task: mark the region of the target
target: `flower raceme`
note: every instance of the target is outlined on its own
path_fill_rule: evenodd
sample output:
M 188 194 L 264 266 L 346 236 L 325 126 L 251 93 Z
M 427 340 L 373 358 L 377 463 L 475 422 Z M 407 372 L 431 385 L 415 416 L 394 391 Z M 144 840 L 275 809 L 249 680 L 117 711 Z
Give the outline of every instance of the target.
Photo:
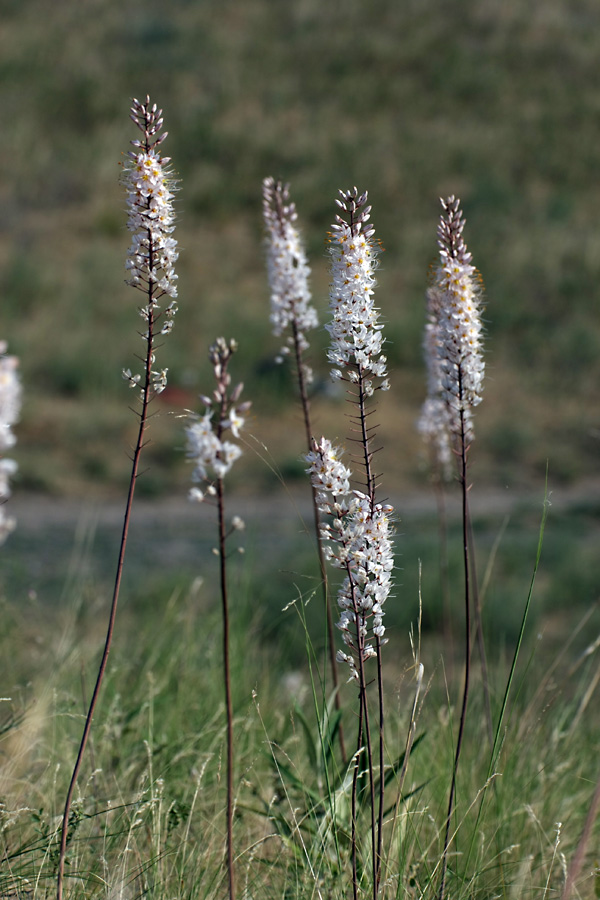
M 1 340 L 0 345 L 0 545 L 4 543 L 9 533 L 14 530 L 15 520 L 4 513 L 4 503 L 10 495 L 10 478 L 16 473 L 17 465 L 14 460 L 2 457 L 3 452 L 12 447 L 16 442 L 12 427 L 19 418 L 21 406 L 21 385 L 17 374 L 18 360 L 15 356 L 6 355 L 7 343 Z
M 449 479 L 452 465 L 452 453 L 450 441 L 450 415 L 448 407 L 442 397 L 444 373 L 439 353 L 440 349 L 440 314 L 442 294 L 436 286 L 432 285 L 427 292 L 427 306 L 428 320 L 426 324 L 423 345 L 427 374 L 428 394 L 423 406 L 417 427 L 426 443 L 430 445 L 441 476 Z
M 207 409 L 203 416 L 198 416 L 186 427 L 187 455 L 196 464 L 191 479 L 198 483 L 208 483 L 206 493 L 213 496 L 215 492 L 213 480 L 222 480 L 242 453 L 240 446 L 222 437 L 228 429 L 235 438 L 239 438 L 239 433 L 245 422 L 245 414 L 252 404 L 248 401 L 238 404 L 244 384 L 239 384 L 230 392 L 231 377 L 228 371 L 229 360 L 237 348 L 236 342 L 232 340 L 228 342 L 223 338 L 218 338 L 210 348 L 209 357 L 213 367 L 217 385 L 212 398 L 203 395 L 201 398 Z M 199 488 L 195 487 L 190 490 L 190 499 L 200 501 L 204 500 L 204 494 Z
M 16 356 L 6 355 L 7 345 L 5 341 L 0 341 L 0 454 L 12 447 L 17 442 L 11 427 L 18 421 L 21 408 L 21 385 L 17 374 L 18 360 Z
M 242 452 L 239 446 L 231 442 L 220 439 L 213 429 L 213 413 L 210 411 L 186 428 L 187 442 L 187 455 L 195 461 L 193 480 L 200 482 L 208 479 L 211 468 L 216 478 L 223 478 L 229 471 L 233 463 L 238 459 Z M 217 430 L 220 426 L 223 431 L 226 425 L 222 422 L 217 422 Z M 197 500 L 197 493 L 193 495 Z
M 379 389 L 389 390 L 385 356 L 381 354 L 383 342 L 379 313 L 372 300 L 376 282 L 374 274 L 379 247 L 373 238 L 375 228 L 369 223 L 371 206 L 366 206 L 367 192 L 359 195 L 356 187 L 351 191 L 340 191 L 341 199 L 335 200 L 349 221 L 338 214 L 331 228 L 330 239 L 331 270 L 330 303 L 332 322 L 326 326 L 331 338 L 331 346 L 327 356 L 334 367 L 330 375 L 336 380 L 363 381 L 366 395 L 371 396 L 374 391 L 372 377 L 382 378 Z
M 346 576 L 338 594 L 338 604 L 341 610 L 338 626 L 349 652 L 338 651 L 338 661 L 349 664 L 352 679 L 359 680 L 357 661 L 361 656 L 363 661 L 377 655 L 371 639 L 378 637 L 384 643 L 383 606 L 392 586 L 393 559 L 391 533 L 392 506 L 374 503 L 363 492 L 350 490 L 351 471 L 341 461 L 342 450 L 332 445 L 329 440 L 323 438 L 306 457 L 312 482 L 317 491 L 320 511 L 332 520 L 322 525 L 322 535 L 327 544 L 325 554 L 333 566 L 346 571 Z
M 434 283 L 430 289 L 435 299 L 437 330 L 437 346 L 441 377 L 439 395 L 445 402 L 449 411 L 449 429 L 455 435 L 460 435 L 462 427 L 467 441 L 473 438 L 471 409 L 480 403 L 483 383 L 484 367 L 482 352 L 482 327 L 480 315 L 480 286 L 475 268 L 462 235 L 465 222 L 460 206 L 460 201 L 452 196 L 441 202 L 443 209 L 438 229 L 438 243 L 440 250 L 440 262 L 434 273 Z
M 307 350 L 309 346 L 305 332 L 318 326 L 317 312 L 312 305 L 309 284 L 310 270 L 300 235 L 296 225 L 297 215 L 295 204 L 289 201 L 289 186 L 268 177 L 263 180 L 263 213 L 266 230 L 266 247 L 268 278 L 271 294 L 271 310 L 270 319 L 274 335 L 278 337 L 291 328 L 294 334 L 288 337 L 286 345 L 282 348 L 278 361 L 288 354 L 295 338 L 299 352 Z
M 132 140 L 133 150 L 127 153 L 128 158 L 124 165 L 122 181 L 126 191 L 128 215 L 127 227 L 132 234 L 132 241 L 128 251 L 126 265 L 129 275 L 127 283 L 143 293 L 147 302 L 139 309 L 140 315 L 148 325 L 141 337 L 151 343 L 157 334 L 167 334 L 172 330 L 174 316 L 177 311 L 177 276 L 173 267 L 178 258 L 177 242 L 172 236 L 174 229 L 173 193 L 175 182 L 169 165 L 170 158 L 161 156 L 160 146 L 169 133 L 159 134 L 163 126 L 162 111 L 147 98 L 144 104 L 134 99 L 130 117 L 143 134 L 143 140 Z M 166 387 L 167 369 L 151 372 L 150 386 L 155 393 L 160 393 Z M 132 374 L 130 370 L 123 370 L 123 376 L 133 388 L 139 384 L 141 376 Z M 161 302 L 165 297 L 171 299 L 165 304 Z

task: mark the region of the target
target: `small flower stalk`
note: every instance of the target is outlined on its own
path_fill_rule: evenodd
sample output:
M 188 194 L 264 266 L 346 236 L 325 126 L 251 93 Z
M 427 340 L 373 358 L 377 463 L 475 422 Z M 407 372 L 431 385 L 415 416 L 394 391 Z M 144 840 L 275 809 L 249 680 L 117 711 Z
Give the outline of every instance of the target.
M 227 869 L 230 900 L 235 898 L 234 848 L 233 843 L 234 791 L 233 782 L 234 766 L 233 711 L 231 690 L 229 620 L 226 541 L 235 531 L 244 531 L 244 521 L 235 515 L 227 529 L 225 516 L 224 479 L 242 452 L 239 445 L 224 437 L 229 432 L 237 439 L 251 405 L 249 401 L 239 402 L 243 387 L 241 382 L 231 390 L 231 376 L 228 369 L 231 358 L 238 346 L 234 340 L 227 341 L 221 337 L 210 347 L 209 356 L 213 368 L 216 385 L 212 397 L 203 395 L 201 399 L 207 409 L 204 415 L 196 417 L 186 428 L 187 456 L 195 463 L 192 479 L 196 484 L 190 491 L 190 499 L 201 502 L 206 500 L 216 503 L 218 514 L 219 546 L 215 551 L 219 557 L 223 629 L 223 660 L 227 730 Z
M 11 494 L 10 480 L 17 471 L 17 465 L 14 460 L 4 457 L 4 452 L 15 445 L 16 439 L 12 429 L 20 416 L 21 406 L 21 384 L 18 375 L 18 360 L 16 356 L 6 355 L 7 345 L 5 341 L 0 341 L 0 546 L 4 543 L 10 533 L 14 530 L 16 523 L 14 517 L 6 515 L 4 506 Z
M 198 487 L 191 488 L 190 499 L 201 502 L 206 496 L 215 497 L 215 483 L 222 480 L 242 453 L 240 446 L 224 436 L 228 431 L 236 440 L 245 422 L 245 415 L 252 405 L 249 401 L 238 403 L 244 386 L 241 382 L 231 391 L 231 378 L 228 367 L 232 355 L 237 349 L 237 342 L 233 340 L 228 341 L 219 337 L 209 349 L 209 356 L 215 374 L 216 386 L 212 397 L 206 396 L 201 397 L 206 409 L 202 416 L 198 416 L 186 427 L 187 455 L 195 464 L 191 480 L 204 486 L 204 492 Z
M 446 821 L 439 893 L 439 900 L 445 899 L 447 863 L 451 824 L 456 792 L 456 780 L 463 740 L 470 684 L 472 614 L 474 615 L 482 667 L 482 675 L 489 734 L 493 735 L 491 707 L 487 679 L 487 666 L 475 570 L 472 558 L 472 541 L 468 501 L 468 452 L 474 436 L 472 410 L 481 402 L 484 371 L 480 309 L 481 286 L 463 235 L 465 221 L 458 198 L 452 196 L 441 201 L 442 209 L 437 233 L 440 259 L 428 295 L 428 323 L 426 333 L 426 349 L 428 358 L 429 394 L 422 419 L 422 430 L 430 440 L 437 442 L 439 463 L 444 463 L 446 456 L 446 442 L 450 443 L 459 465 L 459 479 L 462 491 L 463 551 L 465 598 L 465 680 Z
M 467 446 L 474 437 L 472 415 L 472 409 L 481 402 L 484 371 L 482 348 L 482 326 L 480 314 L 481 284 L 463 237 L 465 221 L 458 199 L 453 196 L 440 201 L 443 209 L 438 226 L 438 241 L 440 260 L 433 273 L 433 282 L 427 290 L 427 322 L 425 327 L 424 350 L 428 379 L 428 395 L 423 407 L 418 427 L 426 443 L 431 447 L 434 463 L 443 477 L 448 478 L 451 470 L 451 457 L 453 448 L 458 454 L 463 434 Z
M 333 367 L 331 377 L 347 384 L 355 443 L 361 448 L 354 460 L 361 470 L 362 490 L 350 489 L 352 471 L 341 462 L 341 450 L 323 438 L 319 444 L 314 442 L 306 459 L 321 513 L 329 518 L 320 533 L 327 544 L 325 552 L 332 565 L 345 571 L 346 576 L 338 594 L 338 603 L 341 613 L 338 625 L 346 648 L 337 653 L 338 662 L 349 666 L 350 679 L 357 682 L 359 690 L 358 732 L 352 788 L 352 825 L 351 846 L 354 899 L 358 897 L 359 885 L 357 855 L 357 799 L 358 761 L 364 748 L 370 788 L 372 874 L 373 898 L 377 898 L 381 876 L 384 799 L 384 713 L 381 647 L 384 643 L 383 607 L 392 587 L 392 507 L 377 502 L 372 443 L 375 430 L 369 423 L 375 391 L 389 389 L 386 357 L 383 353 L 383 327 L 373 298 L 376 281 L 375 274 L 379 244 L 375 239 L 366 192 L 359 194 L 357 187 L 341 192 L 337 204 L 343 214 L 337 214 L 329 236 L 331 261 L 330 307 L 333 319 L 327 327 L 331 340 L 328 358 Z M 379 707 L 379 752 L 378 807 L 376 811 L 375 786 L 376 782 L 367 691 L 366 662 L 376 658 Z

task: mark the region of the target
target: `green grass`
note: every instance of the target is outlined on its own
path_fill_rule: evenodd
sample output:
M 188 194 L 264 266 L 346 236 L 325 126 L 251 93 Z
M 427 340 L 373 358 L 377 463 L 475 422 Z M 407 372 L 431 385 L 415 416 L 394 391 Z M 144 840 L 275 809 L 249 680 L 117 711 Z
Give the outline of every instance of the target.
M 211 590 L 186 586 L 170 595 L 161 589 L 144 606 L 124 606 L 107 680 L 77 796 L 69 845 L 67 896 L 93 898 L 121 889 L 132 896 L 219 897 L 223 890 L 224 802 L 222 774 L 225 732 L 219 641 L 220 626 Z M 482 701 L 475 689 L 459 785 L 456 850 L 450 858 L 450 892 L 456 897 L 539 897 L 548 878 L 548 897 L 560 889 L 563 870 L 553 851 L 556 822 L 562 822 L 560 850 L 568 859 L 578 839 L 595 773 L 597 699 L 582 701 L 598 662 L 591 659 L 569 676 L 567 659 L 550 673 L 550 657 L 539 647 L 521 658 L 493 786 L 485 790 L 489 751 L 480 744 Z M 347 896 L 348 876 L 342 794 L 338 795 L 339 850 L 327 842 L 323 826 L 331 799 L 316 764 L 308 734 L 317 735 L 307 670 L 257 627 L 256 592 L 250 585 L 232 597 L 236 624 L 233 638 L 237 813 L 235 829 L 238 876 L 252 896 L 279 897 Z M 0 785 L 3 853 L 2 891 L 20 888 L 26 896 L 49 897 L 55 872 L 58 816 L 82 723 L 84 696 L 90 690 L 102 622 L 101 610 L 79 605 L 80 585 L 74 585 L 64 605 L 41 620 L 29 604 L 4 604 L 1 682 L 11 689 L 12 700 L 2 702 Z M 388 896 L 435 896 L 435 877 L 453 748 L 449 726 L 458 702 L 459 679 L 445 685 L 435 637 L 424 635 L 422 651 L 428 687 L 417 722 L 419 741 L 412 754 L 388 869 Z M 406 631 L 393 634 L 387 683 L 389 709 L 387 754 L 391 762 L 403 750 L 413 689 Z M 302 627 L 294 610 L 288 612 L 298 645 L 303 645 Z M 496 660 L 492 672 L 499 685 L 507 676 L 507 662 Z M 335 752 L 328 762 L 333 786 L 340 770 Z M 300 703 L 306 717 L 306 732 L 294 704 Z M 588 894 L 588 877 L 581 883 L 582 897 Z M 347 688 L 343 697 L 351 705 L 353 689 Z
M 141 504 L 134 524 L 122 604 L 106 683 L 76 797 L 68 853 L 66 897 L 95 898 L 120 890 L 133 897 L 223 896 L 225 714 L 222 693 L 219 610 L 210 553 L 213 511 L 193 512 L 177 528 Z M 533 604 L 507 710 L 493 782 L 486 789 L 490 750 L 482 743 L 484 706 L 476 677 L 458 785 L 457 832 L 449 859 L 449 895 L 460 898 L 555 896 L 563 884 L 562 855 L 569 861 L 578 841 L 596 774 L 598 695 L 591 692 L 597 669 L 596 654 L 580 655 L 597 634 L 598 609 L 576 633 L 578 622 L 593 609 L 593 586 L 575 592 L 574 571 L 582 567 L 594 524 L 592 506 L 582 503 L 555 517 L 551 507 Z M 320 597 L 314 596 L 313 553 L 293 516 L 277 524 L 278 538 L 266 560 L 260 549 L 267 537 L 260 512 L 245 534 L 246 558 L 232 565 L 233 671 L 236 747 L 236 855 L 240 892 L 270 898 L 346 897 L 349 887 L 347 797 L 337 750 L 322 761 L 314 703 L 319 717 L 327 694 L 317 672 L 326 669 Z M 101 645 L 114 546 L 114 524 L 81 522 L 74 540 L 68 523 L 49 544 L 47 529 L 18 531 L 11 538 L 13 567 L 4 566 L 0 678 L 5 699 L 0 705 L 0 801 L 3 893 L 19 888 L 25 896 L 50 897 L 55 877 L 59 816 Z M 444 815 L 453 754 L 452 724 L 459 706 L 461 681 L 459 597 L 453 620 L 455 650 L 442 644 L 435 518 L 417 514 L 404 521 L 397 598 L 389 600 L 385 681 L 388 707 L 386 752 L 391 765 L 404 751 L 415 683 L 407 630 L 417 622 L 418 560 L 423 562 L 424 623 L 421 651 L 426 677 L 417 719 L 417 736 L 393 833 L 391 809 L 386 832 L 389 860 L 385 887 L 390 897 L 436 897 Z M 498 716 L 535 556 L 540 508 L 514 512 L 495 551 L 491 582 L 485 600 L 494 714 Z M 482 576 L 503 521 L 491 512 L 473 522 Z M 345 684 L 342 693 L 346 729 L 352 734 L 354 687 Z M 313 650 L 314 701 L 305 648 L 304 618 Z M 593 897 L 592 881 L 586 869 L 578 887 L 582 897 Z M 71 556 L 67 579 L 48 578 Z M 568 580 L 574 581 L 568 605 L 560 593 Z M 359 851 L 368 872 L 368 849 L 360 840 Z M 460 537 L 451 516 L 450 547 Z M 556 822 L 562 822 L 559 848 L 555 853 Z M 450 556 L 451 583 L 459 563 Z M 387 797 L 393 799 L 395 777 L 391 777 Z M 192 516 L 198 516 L 197 534 L 191 533 Z

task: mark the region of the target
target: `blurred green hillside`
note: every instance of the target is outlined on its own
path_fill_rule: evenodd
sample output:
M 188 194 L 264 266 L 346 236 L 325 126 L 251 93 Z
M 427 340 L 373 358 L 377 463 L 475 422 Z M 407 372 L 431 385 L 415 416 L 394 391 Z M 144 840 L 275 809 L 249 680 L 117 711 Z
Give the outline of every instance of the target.
M 522 0 L 326 0 L 184 0 L 133 2 L 126 0 L 1 0 L 0 102 L 3 118 L 3 161 L 0 173 L 0 336 L 21 359 L 25 404 L 16 450 L 22 487 L 70 493 L 120 487 L 128 475 L 127 449 L 135 427 L 121 373 L 139 351 L 137 297 L 123 282 L 128 238 L 118 164 L 136 131 L 128 118 L 130 97 L 148 94 L 164 109 L 168 150 L 179 176 L 180 312 L 159 359 L 169 369 L 170 389 L 154 422 L 142 491 L 180 490 L 190 473 L 183 460 L 181 426 L 167 411 L 193 406 L 195 394 L 210 389 L 206 347 L 220 332 L 241 341 L 236 370 L 254 404 L 253 431 L 282 466 L 287 479 L 300 472 L 301 440 L 287 374 L 271 364 L 279 343 L 270 334 L 262 246 L 260 182 L 268 173 L 291 182 L 313 267 L 315 300 L 325 321 L 328 278 L 324 244 L 338 188 L 368 188 L 376 227 L 384 246 L 377 298 L 385 316 L 393 390 L 380 414 L 387 486 L 397 489 L 419 478 L 419 442 L 413 428 L 424 393 L 421 341 L 428 267 L 435 258 L 438 195 L 459 194 L 467 217 L 465 236 L 486 286 L 487 378 L 485 399 L 477 413 L 477 480 L 525 485 L 542 477 L 548 458 L 552 480 L 572 480 L 597 475 L 600 420 L 600 179 L 598 175 L 600 116 L 600 5 L 594 0 L 551 0 L 535 5 Z M 328 390 L 324 331 L 313 339 L 313 364 L 323 380 L 314 411 L 332 436 L 345 434 L 344 402 Z M 245 475 L 264 490 L 274 478 L 251 453 Z

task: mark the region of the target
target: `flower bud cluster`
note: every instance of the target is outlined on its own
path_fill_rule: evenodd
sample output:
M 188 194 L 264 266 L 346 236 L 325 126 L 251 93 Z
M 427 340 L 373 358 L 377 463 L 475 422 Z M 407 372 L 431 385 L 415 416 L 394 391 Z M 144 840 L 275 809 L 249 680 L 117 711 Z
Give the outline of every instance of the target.
M 338 594 L 338 604 L 342 612 L 338 624 L 344 642 L 349 652 L 338 651 L 338 661 L 348 663 L 352 678 L 359 680 L 357 661 L 376 656 L 373 638 L 382 639 L 385 633 L 383 605 L 391 590 L 394 563 L 392 549 L 392 506 L 372 502 L 363 492 L 350 490 L 351 471 L 340 461 L 342 450 L 323 437 L 320 444 L 314 444 L 313 449 L 306 457 L 312 482 L 316 490 L 320 511 L 332 520 L 322 525 L 322 537 L 326 542 L 325 555 L 334 567 L 345 570 L 346 576 Z
M 299 352 L 307 350 L 309 346 L 305 332 L 318 326 L 317 312 L 311 304 L 309 285 L 310 270 L 302 242 L 296 225 L 297 215 L 295 204 L 289 201 L 289 186 L 268 177 L 263 180 L 263 213 L 266 230 L 267 270 L 271 294 L 271 311 L 270 318 L 274 335 L 279 337 L 290 327 L 294 334 L 287 337 L 287 344 L 281 351 L 278 361 L 282 361 L 296 341 Z
M 438 229 L 438 244 L 440 248 L 440 263 L 434 274 L 434 288 L 439 292 L 438 335 L 438 352 L 442 374 L 441 395 L 450 410 L 450 430 L 459 435 L 463 426 L 467 440 L 472 438 L 471 408 L 481 403 L 484 369 L 482 351 L 482 327 L 480 315 L 480 283 L 462 235 L 465 222 L 460 206 L 460 201 L 452 196 L 445 200 L 441 200 L 443 211 Z
M 341 199 L 335 201 L 347 215 L 347 220 L 338 214 L 330 235 L 331 275 L 330 306 L 333 321 L 326 327 L 331 337 L 328 359 L 335 367 L 330 374 L 334 380 L 344 379 L 353 382 L 361 380 L 367 397 L 375 391 L 373 377 L 384 379 L 378 387 L 384 390 L 389 389 L 385 356 L 381 354 L 383 342 L 379 313 L 372 300 L 376 282 L 374 272 L 379 248 L 373 238 L 375 228 L 369 223 L 371 206 L 366 206 L 367 192 L 359 195 L 356 187 L 351 191 L 340 191 Z
M 6 515 L 4 511 L 4 504 L 11 494 L 10 485 L 10 478 L 16 473 L 17 466 L 16 461 L 2 457 L 3 452 L 12 447 L 16 442 L 12 427 L 18 419 L 21 407 L 21 385 L 17 374 L 18 360 L 15 356 L 5 355 L 7 346 L 3 340 L 0 344 L 0 545 L 5 541 L 9 533 L 14 530 L 15 524 L 14 518 Z
M 147 98 L 144 104 L 135 99 L 131 108 L 131 118 L 144 136 L 143 140 L 130 141 L 135 150 L 128 152 L 122 179 L 127 194 L 128 221 L 127 226 L 132 235 L 132 242 L 128 251 L 126 267 L 129 273 L 128 284 L 141 291 L 148 301 L 139 311 L 147 326 L 141 337 L 147 341 L 157 333 L 166 334 L 171 331 L 177 308 L 177 276 L 173 267 L 178 258 L 177 242 L 173 237 L 175 217 L 173 203 L 175 181 L 169 165 L 170 158 L 161 156 L 160 146 L 167 136 L 167 132 L 159 134 L 163 126 L 162 111 Z M 161 311 L 159 300 L 165 296 L 172 298 Z
M 237 348 L 236 342 L 218 338 L 210 348 L 209 357 L 213 367 L 217 384 L 212 397 L 202 396 L 202 400 L 207 409 L 203 416 L 198 416 L 186 427 L 187 447 L 187 456 L 194 461 L 195 467 L 191 478 L 196 483 L 209 482 L 206 492 L 209 496 L 215 493 L 213 481 L 223 479 L 242 452 L 240 446 L 223 438 L 224 433 L 230 430 L 234 438 L 239 438 L 239 433 L 245 422 L 245 415 L 252 405 L 249 401 L 238 403 L 244 386 L 241 382 L 230 392 L 231 377 L 228 371 L 229 360 Z M 193 488 L 190 493 L 190 499 L 200 501 L 204 499 L 204 494 L 199 488 Z

